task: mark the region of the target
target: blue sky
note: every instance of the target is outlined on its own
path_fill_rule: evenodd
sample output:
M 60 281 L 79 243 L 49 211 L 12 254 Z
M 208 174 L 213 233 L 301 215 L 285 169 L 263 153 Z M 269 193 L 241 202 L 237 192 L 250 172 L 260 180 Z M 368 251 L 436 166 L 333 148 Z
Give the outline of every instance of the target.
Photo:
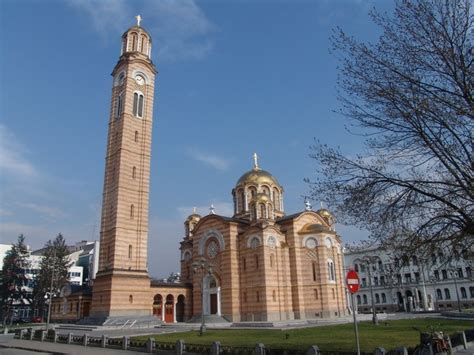
M 360 40 L 375 40 L 380 31 L 369 20 L 368 11 L 374 5 L 381 11 L 391 11 L 392 1 L 336 0 L 305 1 L 235 0 L 224 1 L 164 0 L 99 0 L 2 0 L 0 4 L 1 21 L 0 88 L 0 243 L 12 243 L 21 232 L 33 248 L 38 248 L 61 231 L 69 242 L 98 239 L 106 139 L 112 80 L 110 74 L 119 57 L 121 34 L 135 22 L 134 16 L 140 13 L 143 18 L 142 25 L 152 34 L 154 47 L 152 57 L 159 71 L 156 83 L 151 178 L 149 250 L 149 268 L 152 276 L 163 276 L 178 269 L 178 246 L 183 234 L 183 221 L 196 205 L 200 214 L 207 214 L 209 205 L 213 203 L 218 214 L 230 215 L 232 211 L 231 191 L 238 178 L 252 166 L 252 152 L 259 153 L 261 167 L 271 172 L 285 189 L 285 209 L 288 214 L 304 209 L 303 200 L 310 190 L 302 179 L 315 177 L 317 166 L 309 156 L 309 147 L 315 138 L 352 154 L 361 148 L 361 138 L 345 132 L 346 119 L 332 112 L 340 107 L 336 97 L 337 60 L 329 52 L 331 32 L 337 25 Z M 345 241 L 350 242 L 364 237 L 367 233 L 339 224 L 337 229 Z

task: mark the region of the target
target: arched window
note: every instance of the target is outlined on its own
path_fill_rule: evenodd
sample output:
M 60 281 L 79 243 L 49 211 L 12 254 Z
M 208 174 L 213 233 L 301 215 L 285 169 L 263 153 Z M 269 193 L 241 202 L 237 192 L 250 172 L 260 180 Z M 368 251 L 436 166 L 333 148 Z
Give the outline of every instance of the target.
M 280 201 L 280 195 L 278 189 L 274 188 L 273 191 L 273 202 L 276 210 L 281 210 Z
M 363 297 L 363 303 L 365 304 L 369 303 L 367 301 L 367 295 L 364 294 Z
M 133 110 L 133 115 L 137 117 L 143 117 L 144 95 L 140 92 L 136 92 L 134 93 Z
M 274 256 L 272 253 L 270 256 L 270 267 L 273 267 L 274 265 Z
M 375 303 L 380 303 L 380 297 L 378 293 L 376 293 L 375 296 Z
M 262 204 L 260 206 L 260 218 L 267 218 L 266 215 L 266 211 L 265 206 L 266 205 Z
M 314 299 L 316 300 L 320 299 L 319 298 L 318 290 L 316 289 L 314 289 Z
M 359 295 L 357 295 L 357 304 L 360 305 L 361 303 L 361 296 Z
M 447 288 L 445 288 L 444 291 L 445 295 L 445 299 L 448 300 L 452 299 L 451 298 L 450 294 L 450 290 Z
M 240 201 L 241 201 L 240 206 L 240 208 L 241 206 L 240 211 L 243 212 L 246 210 L 245 199 L 245 194 L 243 190 L 241 190 L 239 195 L 240 197 Z
M 335 275 L 334 262 L 330 259 L 329 258 L 327 263 L 328 267 L 328 279 L 331 281 L 335 281 Z
M 131 259 L 132 257 L 132 245 L 129 245 L 128 254 L 128 258 Z
M 132 51 L 136 51 L 137 49 L 137 35 L 138 34 L 134 33 L 132 35 Z
M 465 288 L 463 287 L 462 286 L 460 290 L 461 292 L 461 297 L 465 299 L 466 297 L 467 299 L 467 293 Z
M 313 281 L 316 281 L 317 279 L 316 264 L 314 261 L 312 264 L 312 271 Z
M 132 178 L 134 178 L 135 180 L 136 176 L 136 167 L 134 166 L 132 170 Z
M 354 266 L 355 271 L 358 272 L 359 272 L 359 265 L 356 263 Z
M 387 302 L 386 298 L 386 294 L 384 293 L 381 294 L 382 298 L 382 303 L 386 303 Z
M 134 141 L 137 142 L 138 142 L 138 139 L 139 135 L 138 131 L 135 131 Z
M 442 291 L 439 289 L 436 290 L 437 298 L 438 300 L 442 300 L 443 299 L 442 295 Z
M 130 208 L 130 218 L 133 219 L 134 217 L 134 205 L 132 204 Z
M 115 116 L 117 119 L 120 118 L 121 115 L 123 111 L 124 103 L 124 94 L 122 91 L 117 97 L 116 105 Z
M 469 289 L 470 293 L 470 298 L 474 298 L 474 287 L 470 287 Z

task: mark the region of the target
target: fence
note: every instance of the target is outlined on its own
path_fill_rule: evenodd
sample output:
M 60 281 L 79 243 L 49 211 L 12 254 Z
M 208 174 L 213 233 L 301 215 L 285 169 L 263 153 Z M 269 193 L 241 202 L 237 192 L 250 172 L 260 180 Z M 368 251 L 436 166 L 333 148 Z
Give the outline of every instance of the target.
M 315 345 L 306 350 L 300 350 L 282 349 L 267 347 L 260 343 L 255 345 L 255 347 L 237 347 L 221 345 L 217 340 L 210 345 L 194 344 L 188 344 L 183 340 L 179 340 L 175 343 L 168 343 L 156 342 L 154 338 L 150 338 L 145 342 L 132 341 L 127 335 L 120 338 L 110 338 L 106 335 L 98 336 L 92 336 L 87 334 L 81 335 L 75 335 L 71 333 L 61 334 L 53 329 L 49 330 L 28 328 L 17 331 L 16 337 L 20 339 L 38 340 L 43 342 L 48 341 L 48 342 L 79 345 L 83 346 L 140 351 L 148 353 L 177 354 L 177 355 L 190 354 L 233 355 L 351 355 L 355 352 L 320 351 L 318 347 Z M 450 339 L 451 346 L 453 350 L 466 349 L 471 346 L 474 346 L 474 328 L 463 332 L 459 332 L 452 335 Z M 407 355 L 413 351 L 403 347 L 388 351 L 380 346 L 371 353 L 361 353 L 361 355 Z

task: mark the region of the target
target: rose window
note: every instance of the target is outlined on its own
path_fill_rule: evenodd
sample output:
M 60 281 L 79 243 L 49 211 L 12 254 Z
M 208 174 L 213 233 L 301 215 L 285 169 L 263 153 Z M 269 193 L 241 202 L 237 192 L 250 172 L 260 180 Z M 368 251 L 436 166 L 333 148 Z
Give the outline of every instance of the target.
M 219 247 L 217 242 L 215 240 L 211 240 L 208 245 L 207 249 L 207 253 L 208 257 L 213 259 L 214 258 L 216 257 L 219 251 Z
M 308 238 L 305 243 L 306 248 L 311 249 L 315 249 L 317 245 L 317 243 L 316 239 L 312 238 Z

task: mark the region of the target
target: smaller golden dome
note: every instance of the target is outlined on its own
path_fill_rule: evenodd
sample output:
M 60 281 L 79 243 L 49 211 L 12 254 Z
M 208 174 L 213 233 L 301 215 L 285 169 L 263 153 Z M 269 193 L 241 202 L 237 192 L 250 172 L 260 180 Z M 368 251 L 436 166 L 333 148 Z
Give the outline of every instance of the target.
M 333 215 L 329 210 L 322 208 L 315 212 L 317 213 L 329 223 L 332 224 L 335 222 L 335 219 Z

